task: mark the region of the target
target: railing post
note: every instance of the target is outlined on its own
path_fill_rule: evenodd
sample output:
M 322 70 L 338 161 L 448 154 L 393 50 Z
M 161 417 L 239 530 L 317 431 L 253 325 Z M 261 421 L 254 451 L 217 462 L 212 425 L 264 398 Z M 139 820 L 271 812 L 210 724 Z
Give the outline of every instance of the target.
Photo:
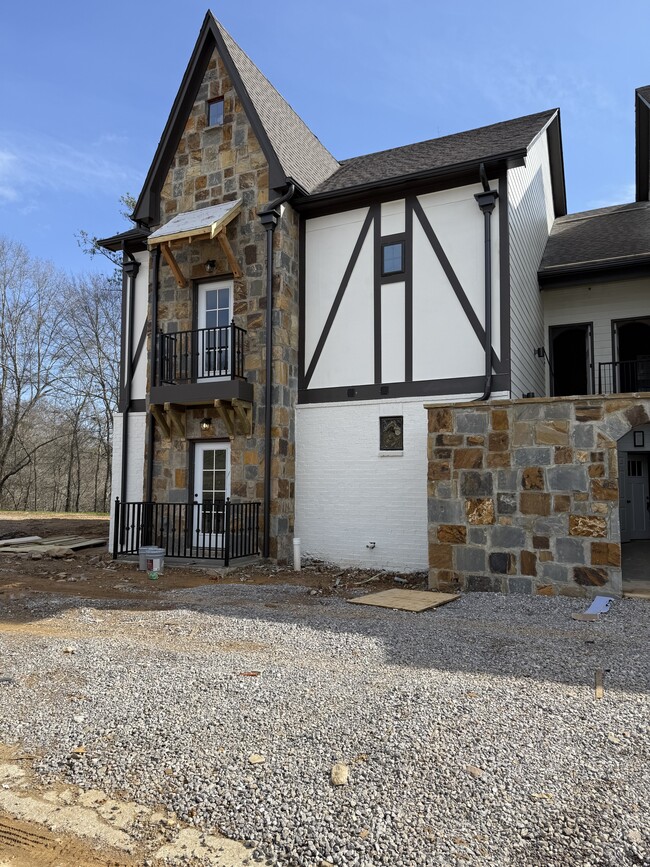
M 114 522 L 114 533 L 112 558 L 114 561 L 117 557 L 117 550 L 119 545 L 120 535 L 120 501 L 118 496 L 115 500 Z
M 599 363 L 598 376 L 598 393 L 602 395 L 602 362 Z
M 230 498 L 227 497 L 224 510 L 224 565 L 226 568 L 229 564 L 230 554 Z
M 235 378 L 235 361 L 236 357 L 235 348 L 235 340 L 236 336 L 234 318 L 231 321 L 230 328 L 229 353 L 230 357 L 229 361 L 230 365 L 230 378 L 231 380 Z

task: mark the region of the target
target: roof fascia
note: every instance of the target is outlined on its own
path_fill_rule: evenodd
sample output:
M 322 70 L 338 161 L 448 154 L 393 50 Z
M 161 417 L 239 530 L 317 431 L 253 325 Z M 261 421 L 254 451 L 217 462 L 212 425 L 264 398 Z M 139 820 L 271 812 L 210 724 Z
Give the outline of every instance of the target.
M 248 119 L 269 164 L 269 184 L 272 190 L 286 184 L 286 178 L 279 161 L 224 41 L 213 15 L 208 11 L 203 22 L 199 35 L 164 129 L 132 217 L 135 222 L 156 225 L 160 217 L 160 192 L 164 178 L 180 140 L 187 116 L 194 102 L 210 58 L 216 47 L 241 102 Z
M 650 197 L 650 106 L 637 90 L 635 96 L 635 151 L 636 201 L 648 201 Z
M 376 200 L 387 200 L 415 191 L 426 192 L 479 183 L 479 166 L 484 163 L 489 179 L 498 180 L 500 166 L 505 163 L 508 169 L 524 165 L 526 150 L 520 149 L 485 160 L 476 160 L 342 189 L 309 195 L 291 201 L 296 210 L 305 213 L 315 211 L 323 213 L 347 209 Z
M 556 217 L 567 215 L 567 207 L 566 188 L 560 118 L 560 110 L 558 109 L 547 125 L 547 136 L 551 177 L 551 183 L 554 207 Z
M 141 252 L 147 250 L 147 242 L 148 232 L 140 229 L 136 228 L 102 239 L 97 240 L 97 245 L 105 249 L 117 252 L 121 251 L 125 246 L 131 252 Z
M 556 267 L 538 272 L 538 281 L 541 289 L 550 288 L 560 288 L 588 282 L 606 282 L 616 279 L 631 279 L 650 274 L 650 256 L 646 255 L 624 259 L 615 259 L 604 262 L 590 262 Z

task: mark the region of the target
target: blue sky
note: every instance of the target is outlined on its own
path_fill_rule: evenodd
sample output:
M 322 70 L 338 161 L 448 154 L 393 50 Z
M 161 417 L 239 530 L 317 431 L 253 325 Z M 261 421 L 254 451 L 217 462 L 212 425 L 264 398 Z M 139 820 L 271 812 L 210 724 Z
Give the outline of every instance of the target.
M 561 111 L 569 210 L 576 211 L 634 199 L 634 88 L 650 83 L 650 61 L 647 46 L 649 7 L 645 0 L 614 4 L 600 0 L 526 4 L 511 2 L 449 4 L 434 0 L 330 0 L 326 3 L 301 0 L 215 0 L 211 10 L 336 157 L 343 158 L 460 131 L 557 106 Z M 119 214 L 119 196 L 139 192 L 207 8 L 205 0 L 113 0 L 109 5 L 77 0 L 3 5 L 0 42 L 0 234 L 25 243 L 32 253 L 71 271 L 99 268 L 79 251 L 74 235 L 80 228 L 103 237 L 126 227 Z

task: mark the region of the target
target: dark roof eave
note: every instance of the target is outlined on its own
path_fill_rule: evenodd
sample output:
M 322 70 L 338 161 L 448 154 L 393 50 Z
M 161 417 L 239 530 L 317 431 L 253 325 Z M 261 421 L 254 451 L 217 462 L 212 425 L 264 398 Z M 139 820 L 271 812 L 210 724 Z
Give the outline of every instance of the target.
M 635 158 L 636 202 L 648 201 L 650 197 L 650 106 L 637 88 L 635 103 Z
M 650 272 L 650 254 L 611 259 L 604 261 L 595 260 L 551 267 L 538 270 L 538 281 L 541 289 L 555 285 L 582 280 L 587 280 L 596 275 L 605 275 L 609 272 Z
M 313 193 L 297 199 L 293 202 L 298 210 L 309 210 L 323 204 L 358 198 L 367 193 L 375 193 L 380 190 L 391 190 L 445 177 L 466 175 L 473 170 L 477 170 L 477 183 L 479 183 L 478 168 L 483 163 L 488 171 L 504 162 L 509 169 L 524 165 L 527 151 L 524 147 L 516 150 L 496 155 L 404 175 L 319 193 Z
M 97 239 L 97 245 L 113 252 L 120 252 L 125 246 L 132 248 L 136 247 L 142 250 L 146 249 L 147 244 L 148 232 L 140 228 L 134 228 L 104 239 Z

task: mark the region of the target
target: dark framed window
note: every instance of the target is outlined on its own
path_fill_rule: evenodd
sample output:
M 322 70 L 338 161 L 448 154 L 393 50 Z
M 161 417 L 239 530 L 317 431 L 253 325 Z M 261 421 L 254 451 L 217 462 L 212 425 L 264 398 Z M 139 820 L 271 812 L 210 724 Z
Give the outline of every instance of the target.
M 380 451 L 399 451 L 403 450 L 403 416 L 386 416 L 379 419 L 380 427 Z
M 209 127 L 222 125 L 224 118 L 224 101 L 222 97 L 207 102 L 207 126 Z
M 382 244 L 382 276 L 403 273 L 405 269 L 404 265 L 405 259 L 405 248 L 404 241 L 392 242 Z

